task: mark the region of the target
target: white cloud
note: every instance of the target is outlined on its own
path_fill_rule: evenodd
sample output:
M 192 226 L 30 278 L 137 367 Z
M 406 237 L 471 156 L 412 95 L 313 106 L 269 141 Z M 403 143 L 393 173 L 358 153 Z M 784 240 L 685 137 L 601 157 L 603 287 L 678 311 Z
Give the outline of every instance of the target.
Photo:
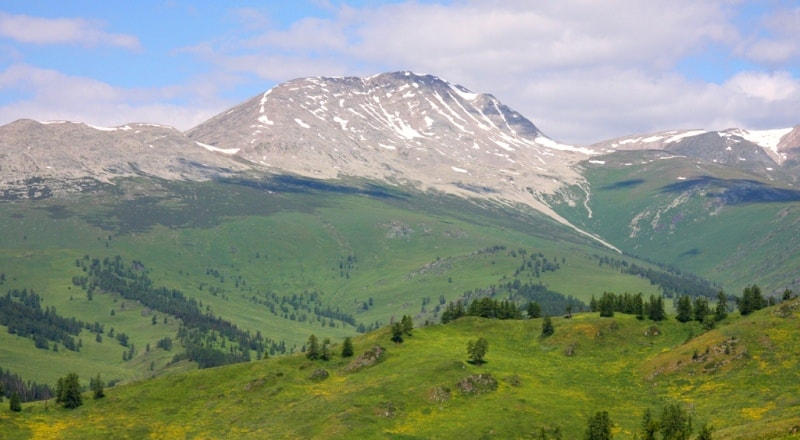
M 76 44 L 88 46 L 116 46 L 134 50 L 141 49 L 138 38 L 133 35 L 109 33 L 102 30 L 102 24 L 79 18 L 45 18 L 22 15 L 13 15 L 0 12 L 0 36 L 22 43 L 45 45 L 50 44 Z
M 23 64 L 16 64 L 0 73 L 0 90 L 14 90 L 23 92 L 26 96 L 22 99 L 0 105 L 0 120 L 5 123 L 24 118 L 39 120 L 73 120 L 101 126 L 116 126 L 131 122 L 145 122 L 171 125 L 182 130 L 190 128 L 218 113 L 220 108 L 230 104 L 216 99 L 202 100 L 196 92 L 203 88 L 196 84 L 181 88 L 169 87 L 162 89 L 122 89 L 93 79 L 69 76 L 53 70 L 39 68 Z M 192 101 L 180 103 L 180 98 L 189 96 Z M 204 96 L 215 94 L 218 90 L 212 90 Z
M 738 24 L 740 3 L 726 0 L 679 0 L 667 2 L 633 0 L 536 2 L 524 0 L 465 0 L 446 4 L 410 2 L 383 4 L 372 2 L 360 8 L 326 2 L 324 15 L 281 24 L 260 9 L 232 9 L 235 26 L 227 33 L 172 52 L 191 55 L 210 65 L 210 72 L 171 86 L 141 90 L 113 88 L 106 82 L 68 76 L 21 64 L 0 74 L 0 85 L 16 76 L 13 87 L 31 90 L 31 99 L 0 108 L 1 120 L 25 107 L 28 117 L 43 118 L 50 114 L 67 115 L 100 125 L 113 118 L 117 124 L 136 121 L 159 122 L 185 129 L 237 103 L 220 97 L 222 92 L 256 95 L 278 82 L 306 76 L 368 75 L 385 71 L 406 70 L 434 74 L 479 93 L 491 93 L 527 117 L 549 135 L 561 141 L 583 144 L 629 134 L 683 128 L 727 128 L 733 126 L 757 129 L 788 127 L 800 123 L 800 80 L 796 69 L 780 67 L 799 58 L 800 27 L 796 26 L 800 8 L 764 17 L 752 26 Z M 749 61 L 751 69 L 710 82 L 684 77 L 676 68 L 688 57 L 702 60 L 713 49 L 709 60 Z M 81 35 L 80 29 L 102 32 L 96 24 L 77 21 L 73 35 Z M 93 32 L 85 32 L 86 37 L 63 37 L 65 42 L 91 44 Z M 23 32 L 4 29 L 0 23 L 0 33 L 22 40 Z M 39 38 L 43 41 L 63 41 L 45 31 Z M 760 71 L 754 62 L 766 62 L 770 70 Z

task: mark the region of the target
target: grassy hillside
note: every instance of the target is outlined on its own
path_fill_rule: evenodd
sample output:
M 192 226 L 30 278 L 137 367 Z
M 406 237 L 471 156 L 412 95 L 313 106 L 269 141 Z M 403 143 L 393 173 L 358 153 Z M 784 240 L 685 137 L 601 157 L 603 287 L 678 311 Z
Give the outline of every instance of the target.
M 670 156 L 663 152 L 647 151 L 629 151 L 605 156 L 598 162 L 585 164 L 585 175 L 591 184 L 591 197 L 588 203 L 591 214 L 585 209 L 575 209 L 563 204 L 558 211 L 574 222 L 596 232 L 628 253 L 681 268 L 720 283 L 727 293 L 739 294 L 745 286 L 756 282 L 768 291 L 781 291 L 787 287 L 791 288 L 800 277 L 800 255 L 796 251 L 800 243 L 800 191 L 727 167 L 701 163 L 684 157 Z M 583 190 L 576 189 L 574 197 L 581 197 Z
M 644 409 L 649 408 L 657 415 L 665 404 L 678 403 L 691 414 L 696 428 L 705 423 L 715 426 L 714 439 L 753 439 L 800 438 L 798 367 L 800 304 L 797 299 L 740 318 L 736 313 L 705 334 L 695 325 L 670 320 L 656 323 L 618 314 L 610 319 L 587 313 L 554 320 L 555 335 L 541 338 L 542 320 L 502 321 L 471 318 L 416 329 L 400 344 L 391 343 L 387 327 L 355 338 L 356 355 L 378 346 L 386 349 L 380 362 L 354 369 L 354 358 L 333 357 L 330 361 L 309 361 L 301 354 L 147 380 L 107 390 L 106 398 L 92 401 L 87 392 L 84 405 L 71 411 L 40 402 L 25 404 L 21 413 L 0 412 L 0 425 L 6 438 L 304 438 L 533 438 L 543 430 L 551 436 L 557 427 L 563 438 L 581 438 L 588 417 L 599 411 L 609 411 L 616 439 L 631 439 L 637 434 Z M 466 343 L 481 336 L 490 342 L 485 364 L 479 366 L 467 363 Z M 478 384 L 470 393 L 461 385 L 482 374 L 485 389 Z M 488 385 L 487 374 L 496 381 L 496 388 Z
M 258 332 L 287 353 L 299 351 L 312 331 L 337 339 L 385 324 L 402 315 L 411 314 L 417 323 L 438 321 L 440 307 L 468 292 L 486 294 L 499 286 L 516 281 L 542 286 L 585 303 L 604 291 L 658 293 L 659 286 L 642 277 L 624 274 L 599 260 L 603 257 L 636 262 L 615 254 L 534 213 L 469 202 L 457 198 L 409 192 L 354 182 L 337 186 L 319 182 L 279 178 L 263 182 L 174 183 L 142 179 L 117 182 L 103 190 L 34 202 L 5 202 L 0 213 L 0 273 L 5 275 L 0 291 L 30 289 L 42 297 L 42 308 L 53 308 L 59 315 L 103 326 L 100 343 L 95 332 L 85 329 L 74 338 L 82 344 L 80 352 L 34 348 L 33 340 L 1 332 L 0 367 L 22 375 L 24 379 L 52 384 L 68 370 L 97 372 L 109 380 L 123 382 L 192 368 L 184 362 L 171 362 L 183 350 L 178 343 L 170 352 L 156 348 L 158 340 L 169 337 L 176 340 L 180 322 L 176 317 L 122 296 L 118 291 L 97 289 L 91 294 L 72 279 L 87 276 L 86 266 L 119 256 L 125 268 L 136 267 L 137 275 L 145 275 L 154 287 L 175 290 L 192 299 L 206 312 L 253 334 Z M 235 344 L 213 334 L 206 338 L 216 350 L 227 350 Z M 559 266 L 553 271 L 519 267 L 535 260 Z M 111 333 L 128 335 L 130 345 L 122 347 Z M 272 356 L 285 353 L 270 346 Z M 562 314 L 563 307 L 549 313 Z

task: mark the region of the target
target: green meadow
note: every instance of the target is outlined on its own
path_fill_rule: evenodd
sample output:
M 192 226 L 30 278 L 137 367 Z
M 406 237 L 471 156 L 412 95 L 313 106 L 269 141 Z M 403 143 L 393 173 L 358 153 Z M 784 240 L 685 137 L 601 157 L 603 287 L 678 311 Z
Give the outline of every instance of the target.
M 71 411 L 56 406 L 52 401 L 23 404 L 22 413 L 0 412 L 5 438 L 266 438 L 539 438 L 543 430 L 550 439 L 558 431 L 563 438 L 582 438 L 588 418 L 598 411 L 609 411 L 615 439 L 641 438 L 640 425 L 645 408 L 658 415 L 665 405 L 677 403 L 691 415 L 695 434 L 703 423 L 714 427 L 714 439 L 799 439 L 797 343 L 800 303 L 797 299 L 742 317 L 735 313 L 709 331 L 703 332 L 697 324 L 681 324 L 672 318 L 656 323 L 620 314 L 604 319 L 590 312 L 554 320 L 555 332 L 551 337 L 541 337 L 542 319 L 509 321 L 463 318 L 451 323 L 417 328 L 400 343 L 391 342 L 388 327 L 354 338 L 356 357 L 339 357 L 340 341 L 335 339 L 331 361 L 310 361 L 300 354 L 140 381 L 106 390 L 106 397 L 95 401 L 85 392 L 83 406 Z M 485 337 L 490 344 L 483 365 L 469 364 L 466 349 L 467 341 Z M 378 346 L 385 350 L 378 362 L 354 368 L 357 356 Z M 469 388 L 462 385 L 478 375 L 494 382 L 492 386 Z

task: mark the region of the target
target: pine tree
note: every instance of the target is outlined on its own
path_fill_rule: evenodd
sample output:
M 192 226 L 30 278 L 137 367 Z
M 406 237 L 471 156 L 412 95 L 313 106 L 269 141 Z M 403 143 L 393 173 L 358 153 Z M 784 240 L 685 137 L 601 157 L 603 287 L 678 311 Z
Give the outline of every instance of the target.
M 321 346 L 321 350 L 320 359 L 327 361 L 331 359 L 331 355 L 329 345 L 330 347 L 331 342 L 330 338 L 324 338 Z
M 717 304 L 715 310 L 715 320 L 719 322 L 723 320 L 727 317 L 728 313 L 727 308 L 727 301 L 725 293 L 721 290 L 717 295 Z
M 354 349 L 353 345 L 352 340 L 350 337 L 346 337 L 343 342 L 342 348 L 341 355 L 343 358 L 348 357 L 350 357 L 354 355 Z
M 686 295 L 679 297 L 676 306 L 676 319 L 680 322 L 685 323 L 691 321 L 693 312 L 692 307 L 692 302 L 690 297 Z
M 694 320 L 703 323 L 706 317 L 706 316 L 710 314 L 710 309 L 708 304 L 708 300 L 704 297 L 695 297 L 693 308 L 693 316 Z
M 692 422 L 691 417 L 688 412 L 677 403 L 666 405 L 663 409 L 660 425 L 661 434 L 664 440 L 689 440 L 692 430 Z
M 400 322 L 395 322 L 392 326 L 392 335 L 391 340 L 396 343 L 402 343 L 404 339 L 403 338 L 404 333 L 403 326 Z
M 104 386 L 99 373 L 95 378 L 90 379 L 90 388 L 93 393 L 94 399 L 99 399 L 105 396 L 104 390 Z
M 402 326 L 404 335 L 411 336 L 414 325 L 412 317 L 408 315 L 403 315 L 403 316 L 400 321 Z
M 660 429 L 658 420 L 654 419 L 651 412 L 648 407 L 643 414 L 642 423 L 641 430 L 642 428 L 642 440 L 656 440 L 656 434 Z
M 612 423 L 607 411 L 601 411 L 603 412 L 598 412 L 593 416 L 589 418 L 584 436 L 584 440 L 611 440 L 613 437 L 611 431 Z
M 545 316 L 543 320 L 542 327 L 542 336 L 545 337 L 550 336 L 554 334 L 554 326 L 553 326 L 551 318 L 549 316 Z
M 320 355 L 320 348 L 319 343 L 317 337 L 313 334 L 311 334 L 306 345 L 307 346 L 306 351 L 306 357 L 310 360 L 315 360 L 319 359 Z
M 21 401 L 18 393 L 14 392 L 11 396 L 9 402 L 9 407 L 12 412 L 18 412 L 22 411 Z
M 69 373 L 66 377 L 58 379 L 57 402 L 60 402 L 66 409 L 74 409 L 83 404 L 81 392 L 81 388 L 78 376 L 76 373 Z

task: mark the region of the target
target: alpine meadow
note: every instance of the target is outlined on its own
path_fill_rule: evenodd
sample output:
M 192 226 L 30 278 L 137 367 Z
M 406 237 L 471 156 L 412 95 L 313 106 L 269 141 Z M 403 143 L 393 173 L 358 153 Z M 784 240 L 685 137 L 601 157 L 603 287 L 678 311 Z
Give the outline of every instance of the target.
M 525 117 L 494 98 L 430 75 L 394 71 L 365 78 L 302 78 L 283 83 L 186 131 L 149 123 L 100 128 L 80 122 L 19 120 L 0 127 L 0 435 L 10 439 L 156 438 L 283 438 L 800 439 L 800 303 L 797 284 L 800 274 L 800 126 L 778 130 L 682 130 L 636 135 L 579 146 L 556 142 Z

